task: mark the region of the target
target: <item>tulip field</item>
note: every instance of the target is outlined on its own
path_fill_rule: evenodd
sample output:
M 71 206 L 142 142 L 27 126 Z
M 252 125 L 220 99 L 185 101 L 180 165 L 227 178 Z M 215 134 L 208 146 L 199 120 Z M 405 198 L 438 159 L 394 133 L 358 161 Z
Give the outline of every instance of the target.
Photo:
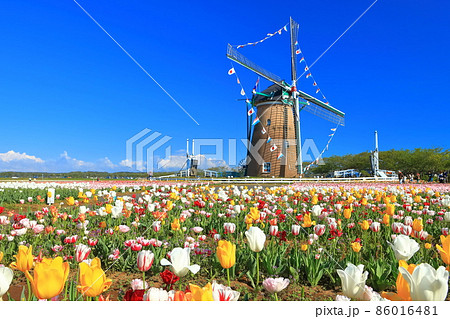
M 9 182 L 0 183 L 0 299 L 21 301 L 34 300 L 87 301 L 93 300 L 154 301 L 336 300 L 396 301 L 447 300 L 450 258 L 450 186 L 444 184 L 326 183 L 300 183 L 287 186 L 248 186 L 179 182 L 134 181 L 130 182 L 75 182 L 65 183 Z

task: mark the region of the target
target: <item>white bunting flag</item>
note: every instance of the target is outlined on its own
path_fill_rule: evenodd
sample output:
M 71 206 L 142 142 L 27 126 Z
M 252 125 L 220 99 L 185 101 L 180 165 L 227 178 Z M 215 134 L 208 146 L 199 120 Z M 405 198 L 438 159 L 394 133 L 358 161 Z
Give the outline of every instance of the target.
M 235 70 L 236 69 L 232 68 L 228 71 L 228 75 L 230 75 L 235 74 Z
M 242 87 L 240 94 L 243 96 L 245 96 L 245 92 L 243 88 Z
M 249 111 L 248 109 L 248 116 L 251 116 L 254 112 L 255 114 L 255 112 L 253 108 L 252 107 Z
M 274 144 L 270 149 L 271 152 L 275 151 L 277 148 L 278 147 Z

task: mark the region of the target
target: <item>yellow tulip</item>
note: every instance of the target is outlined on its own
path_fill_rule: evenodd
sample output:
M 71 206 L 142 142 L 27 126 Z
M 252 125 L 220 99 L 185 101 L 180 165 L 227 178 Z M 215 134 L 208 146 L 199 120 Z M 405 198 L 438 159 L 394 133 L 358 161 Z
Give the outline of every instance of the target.
M 395 195 L 391 195 L 390 197 L 390 201 L 391 203 L 395 203 L 397 200 L 396 196 Z
M 397 293 L 386 292 L 382 292 L 381 295 L 384 298 L 388 299 L 392 301 L 411 301 L 410 291 L 409 286 L 407 282 L 404 278 L 400 272 L 399 273 L 396 282 Z M 407 269 L 410 274 L 412 274 L 416 266 L 417 265 L 412 264 L 408 265 L 406 261 L 400 259 L 399 263 L 399 267 L 401 267 Z
M 112 209 L 112 205 L 111 204 L 107 204 L 106 203 L 105 208 L 106 213 L 111 214 Z
M 312 226 L 316 224 L 316 222 L 315 221 L 311 221 L 311 219 L 310 214 L 305 214 L 303 220 L 303 222 L 302 227 L 307 228 Z
M 317 196 L 313 196 L 311 200 L 311 204 L 314 205 L 316 205 L 318 202 L 318 197 Z
M 359 242 L 353 242 L 352 244 L 351 242 L 351 247 L 353 251 L 358 253 L 361 250 L 362 246 Z
M 107 278 L 104 272 L 101 267 L 101 260 L 97 257 L 91 261 L 90 265 L 84 262 L 79 264 L 79 275 L 80 285 L 77 286 L 77 289 L 84 295 L 91 297 L 95 297 L 101 294 L 109 288 L 112 284 L 112 280 Z
M 363 220 L 362 224 L 361 222 L 361 227 L 364 231 L 365 230 L 369 229 L 370 226 L 368 221 L 367 220 Z
M 43 258 L 42 262 L 36 264 L 32 277 L 28 271 L 25 272 L 26 278 L 30 281 L 33 293 L 38 299 L 49 299 L 59 295 L 63 290 L 69 274 L 70 267 L 67 261 L 63 263 L 62 257 L 56 257 L 55 259 L 47 258 Z
M 414 197 L 414 202 L 419 203 L 423 200 L 422 199 L 421 196 L 418 195 Z
M 424 247 L 426 248 L 424 249 L 431 249 L 432 245 L 429 243 L 425 243 Z
M 0 263 L 1 261 L 2 260 L 4 255 L 3 252 L 0 252 Z
M 415 219 L 413 222 L 413 223 L 412 227 L 414 231 L 419 232 L 423 230 L 423 224 L 422 219 Z
M 366 206 L 368 203 L 367 199 L 365 198 L 364 197 L 361 201 L 361 205 Z
M 440 254 L 441 258 L 445 264 L 450 265 L 450 235 L 446 236 L 441 235 L 440 237 L 442 245 L 442 248 L 440 245 L 436 245 L 436 247 L 438 250 Z
M 19 270 L 20 271 L 25 272 L 29 270 L 33 267 L 33 263 L 34 257 L 32 253 L 32 246 L 28 247 L 21 245 L 18 252 L 18 254 L 13 256 L 16 258 L 16 262 L 11 263 L 10 267 L 13 269 Z
M 351 217 L 352 211 L 350 208 L 346 208 L 345 210 L 344 208 L 344 216 L 347 220 L 348 219 Z
M 227 269 L 232 267 L 235 264 L 236 260 L 236 245 L 231 243 L 231 242 L 224 240 L 220 240 L 218 244 L 217 251 L 217 256 L 223 268 Z
M 192 297 L 192 301 L 213 301 L 212 288 L 212 287 L 211 283 L 209 283 L 204 287 L 202 288 L 196 285 L 192 284 L 190 284 L 190 288 Z
M 386 213 L 391 216 L 393 216 L 395 212 L 395 206 L 392 204 L 387 204 L 386 207 Z
M 390 225 L 390 216 L 388 214 L 384 214 L 383 218 L 383 222 L 382 223 L 388 226 Z
M 255 221 L 260 219 L 260 213 L 258 209 L 258 208 L 255 207 L 251 207 L 250 210 L 249 214 L 247 216 L 253 220 L 255 220 Z
M 173 231 L 177 231 L 180 230 L 180 224 L 179 219 L 174 219 L 172 223 L 171 224 L 171 228 Z
M 302 251 L 306 251 L 308 249 L 308 245 L 306 244 L 302 244 L 300 248 Z
M 72 196 L 67 198 L 66 197 L 66 201 L 67 205 L 72 206 L 75 204 L 75 201 L 73 197 Z
M 114 191 L 116 191 L 117 187 L 118 186 L 113 186 L 112 189 Z

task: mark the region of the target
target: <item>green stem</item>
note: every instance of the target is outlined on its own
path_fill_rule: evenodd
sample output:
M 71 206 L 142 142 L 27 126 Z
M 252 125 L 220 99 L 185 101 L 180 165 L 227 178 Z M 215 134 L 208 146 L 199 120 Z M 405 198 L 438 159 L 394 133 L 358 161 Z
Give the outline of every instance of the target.
M 231 269 L 227 268 L 227 272 L 228 286 L 228 287 L 232 286 L 230 284 L 230 270 Z
M 275 300 L 278 301 L 279 301 L 278 298 L 276 291 L 274 295 L 275 295 Z
M 31 299 L 31 285 L 29 279 L 28 281 L 28 277 L 27 279 L 28 295 L 28 296 L 27 300 L 30 301 Z
M 143 288 L 145 291 L 145 273 L 143 270 Z
M 257 283 L 256 285 L 258 290 L 259 286 L 259 279 L 260 275 L 259 264 L 259 252 L 257 252 L 256 255 L 257 263 L 256 261 L 257 271 Z

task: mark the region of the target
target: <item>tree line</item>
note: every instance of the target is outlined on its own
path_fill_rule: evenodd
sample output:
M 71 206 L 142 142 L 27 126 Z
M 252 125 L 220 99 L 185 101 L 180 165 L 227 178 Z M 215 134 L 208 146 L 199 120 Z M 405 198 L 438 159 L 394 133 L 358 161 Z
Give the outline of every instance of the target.
M 450 170 L 450 150 L 441 148 L 431 148 L 429 149 L 417 148 L 413 150 L 391 150 L 379 152 L 379 169 L 386 170 L 401 171 L 405 173 L 413 173 L 428 174 L 429 172 L 438 173 Z M 358 154 L 351 154 L 340 156 L 331 156 L 324 159 L 324 165 L 319 165 L 310 169 L 310 174 L 317 175 L 326 175 L 334 171 L 338 170 L 355 169 L 367 175 L 371 174 L 370 152 L 363 152 Z

